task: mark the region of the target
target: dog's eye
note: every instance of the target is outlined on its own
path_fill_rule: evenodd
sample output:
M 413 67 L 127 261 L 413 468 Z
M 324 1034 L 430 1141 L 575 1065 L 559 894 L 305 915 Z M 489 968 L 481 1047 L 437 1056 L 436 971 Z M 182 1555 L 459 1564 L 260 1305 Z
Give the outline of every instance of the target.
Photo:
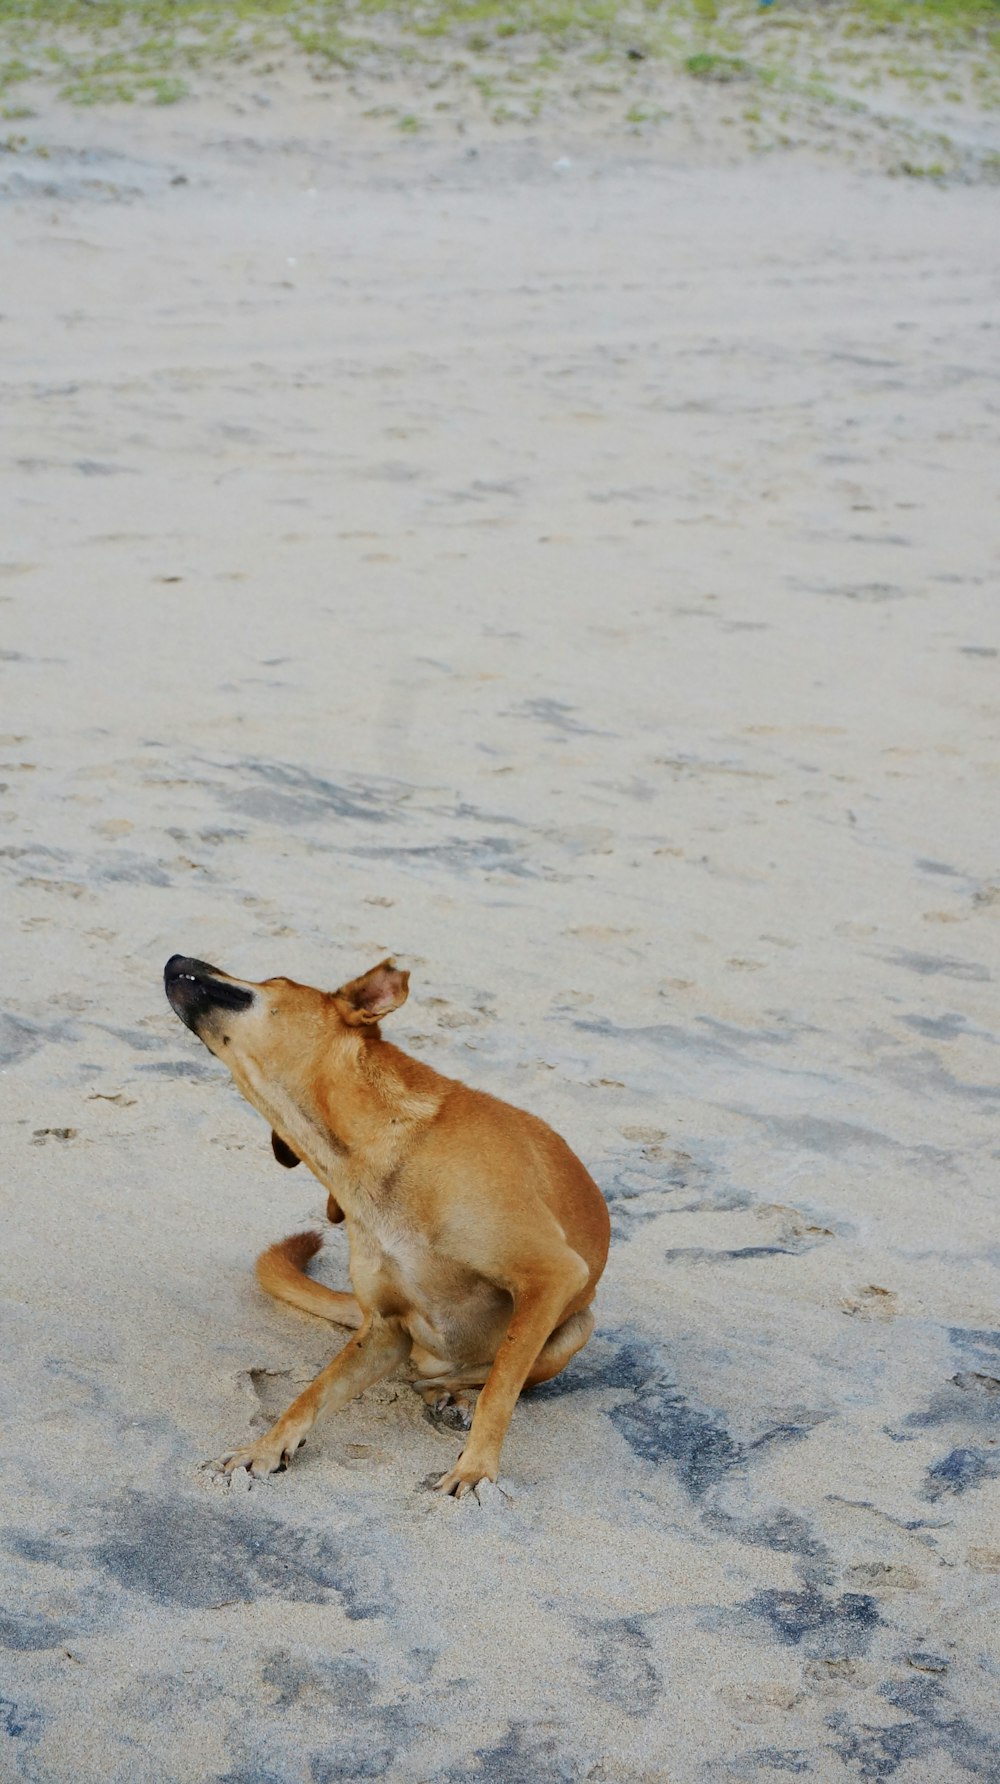
M 230 1036 L 226 1035 L 222 1037 L 224 1046 L 230 1044 Z

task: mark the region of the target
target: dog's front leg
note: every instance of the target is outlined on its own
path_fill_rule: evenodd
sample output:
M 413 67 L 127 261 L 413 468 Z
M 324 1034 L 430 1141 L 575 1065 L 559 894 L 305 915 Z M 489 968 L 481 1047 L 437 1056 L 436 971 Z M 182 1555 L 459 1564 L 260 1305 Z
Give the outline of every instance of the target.
M 538 1275 L 514 1293 L 514 1310 L 508 1330 L 494 1360 L 474 1412 L 469 1439 L 454 1468 L 436 1483 L 437 1489 L 458 1498 L 485 1479 L 496 1482 L 503 1442 L 519 1395 L 540 1351 L 587 1279 L 586 1265 L 572 1252 L 564 1267 Z
M 322 1411 L 341 1409 L 366 1388 L 385 1377 L 408 1356 L 412 1341 L 396 1319 L 386 1319 L 377 1314 L 367 1316 L 361 1328 L 331 1363 L 313 1381 L 263 1437 L 210 1465 L 227 1476 L 242 1468 L 257 1478 L 285 1468 Z

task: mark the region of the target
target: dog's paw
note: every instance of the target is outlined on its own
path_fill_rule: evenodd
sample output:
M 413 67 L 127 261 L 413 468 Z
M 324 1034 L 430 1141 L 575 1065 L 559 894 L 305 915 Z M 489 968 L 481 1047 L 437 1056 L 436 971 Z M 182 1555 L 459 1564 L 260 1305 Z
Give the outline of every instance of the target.
M 467 1431 L 471 1426 L 475 1402 L 473 1396 L 460 1391 L 456 1393 L 440 1392 L 433 1396 L 425 1395 L 426 1415 L 430 1423 L 443 1432 Z
M 254 1481 L 285 1470 L 297 1449 L 302 1447 L 305 1440 L 301 1438 L 297 1444 L 286 1445 L 268 1435 L 254 1443 L 243 1447 L 216 1460 L 207 1462 L 202 1466 L 210 1475 L 221 1480 L 231 1480 L 242 1471 Z
M 486 1473 L 471 1460 L 467 1462 L 464 1453 L 458 1460 L 454 1468 L 436 1482 L 435 1490 L 456 1499 L 461 1499 L 471 1493 L 480 1505 L 493 1507 L 509 1504 L 510 1497 L 496 1482 L 492 1475 Z

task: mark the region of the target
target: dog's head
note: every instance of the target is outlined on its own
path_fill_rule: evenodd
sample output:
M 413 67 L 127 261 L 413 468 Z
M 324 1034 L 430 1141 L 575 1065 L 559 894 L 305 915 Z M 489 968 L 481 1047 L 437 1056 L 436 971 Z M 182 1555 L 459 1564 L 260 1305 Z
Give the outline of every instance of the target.
M 303 1120 L 308 1129 L 327 1127 L 323 1090 L 332 1077 L 349 1066 L 367 1040 L 377 1037 L 379 1021 L 406 1001 L 409 975 L 387 960 L 333 992 L 325 992 L 279 976 L 259 983 L 240 980 L 200 960 L 174 954 L 164 968 L 165 991 L 172 1008 L 189 1029 L 227 1066 L 242 1094 L 284 1135 L 296 1135 Z M 280 1162 L 290 1166 L 299 1161 L 295 1149 L 276 1133 L 274 1151 Z

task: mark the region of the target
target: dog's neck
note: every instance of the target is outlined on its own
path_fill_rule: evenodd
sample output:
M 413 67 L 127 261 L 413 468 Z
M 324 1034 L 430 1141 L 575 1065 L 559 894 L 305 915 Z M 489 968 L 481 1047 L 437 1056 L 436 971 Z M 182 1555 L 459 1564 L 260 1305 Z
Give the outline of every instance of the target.
M 370 1030 L 354 1038 L 351 1047 L 338 1047 L 314 1077 L 316 1109 L 306 1106 L 291 1089 L 262 1079 L 240 1087 L 268 1122 L 333 1195 L 347 1214 L 361 1211 L 362 1204 L 388 1187 L 405 1151 L 412 1142 L 413 1131 L 437 1116 L 451 1082 Z

